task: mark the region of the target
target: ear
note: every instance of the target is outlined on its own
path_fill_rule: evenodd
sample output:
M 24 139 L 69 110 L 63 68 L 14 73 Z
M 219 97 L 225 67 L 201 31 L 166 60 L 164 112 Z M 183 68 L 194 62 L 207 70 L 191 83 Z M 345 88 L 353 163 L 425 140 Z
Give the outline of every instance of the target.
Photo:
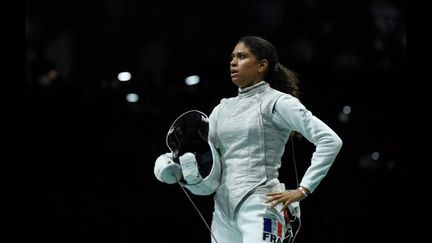
M 267 71 L 268 67 L 268 61 L 267 59 L 263 59 L 259 62 L 258 67 L 258 72 L 263 73 L 265 73 Z

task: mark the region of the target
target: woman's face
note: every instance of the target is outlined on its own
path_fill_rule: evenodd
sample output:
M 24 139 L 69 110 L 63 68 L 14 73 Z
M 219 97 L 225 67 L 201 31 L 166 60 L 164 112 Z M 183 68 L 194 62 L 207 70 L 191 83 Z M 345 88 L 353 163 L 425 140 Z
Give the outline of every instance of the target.
M 231 78 L 233 83 L 234 83 L 239 87 L 244 88 L 255 84 L 259 82 L 263 79 L 264 73 L 267 68 L 268 63 L 266 59 L 258 61 L 255 55 L 251 53 L 248 47 L 244 43 L 240 42 L 235 47 L 231 55 L 230 70 Z

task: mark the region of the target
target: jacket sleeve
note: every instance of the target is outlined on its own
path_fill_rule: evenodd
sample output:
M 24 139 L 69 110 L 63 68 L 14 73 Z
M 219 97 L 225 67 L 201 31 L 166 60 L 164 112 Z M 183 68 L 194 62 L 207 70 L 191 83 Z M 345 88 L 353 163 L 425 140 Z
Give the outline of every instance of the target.
M 277 101 L 274 108 L 274 112 L 273 123 L 282 129 L 286 129 L 298 132 L 304 136 L 307 140 L 315 145 L 315 150 L 311 158 L 311 162 L 304 175 L 301 181 L 300 186 L 304 187 L 313 192 L 328 172 L 342 146 L 342 141 L 338 135 L 328 126 L 322 121 L 316 117 L 296 98 L 290 95 L 282 95 Z
M 217 134 L 217 120 L 219 116 L 219 112 L 220 104 L 214 108 L 209 116 L 209 132 L 208 137 L 209 141 L 213 143 L 217 149 L 220 146 Z

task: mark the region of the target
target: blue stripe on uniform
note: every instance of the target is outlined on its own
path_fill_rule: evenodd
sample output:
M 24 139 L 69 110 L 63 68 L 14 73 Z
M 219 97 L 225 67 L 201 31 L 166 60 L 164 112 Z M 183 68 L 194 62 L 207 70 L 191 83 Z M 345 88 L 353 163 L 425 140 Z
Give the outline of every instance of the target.
M 271 234 L 272 230 L 272 220 L 269 218 L 264 218 L 264 232 L 270 232 Z

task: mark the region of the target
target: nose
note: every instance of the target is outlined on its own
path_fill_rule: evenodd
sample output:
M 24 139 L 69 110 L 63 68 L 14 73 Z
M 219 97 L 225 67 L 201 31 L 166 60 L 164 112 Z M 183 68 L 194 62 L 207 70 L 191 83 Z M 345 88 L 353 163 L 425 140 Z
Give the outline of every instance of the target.
M 230 62 L 230 66 L 233 67 L 233 66 L 237 66 L 237 62 L 236 58 L 232 58 L 232 60 Z

